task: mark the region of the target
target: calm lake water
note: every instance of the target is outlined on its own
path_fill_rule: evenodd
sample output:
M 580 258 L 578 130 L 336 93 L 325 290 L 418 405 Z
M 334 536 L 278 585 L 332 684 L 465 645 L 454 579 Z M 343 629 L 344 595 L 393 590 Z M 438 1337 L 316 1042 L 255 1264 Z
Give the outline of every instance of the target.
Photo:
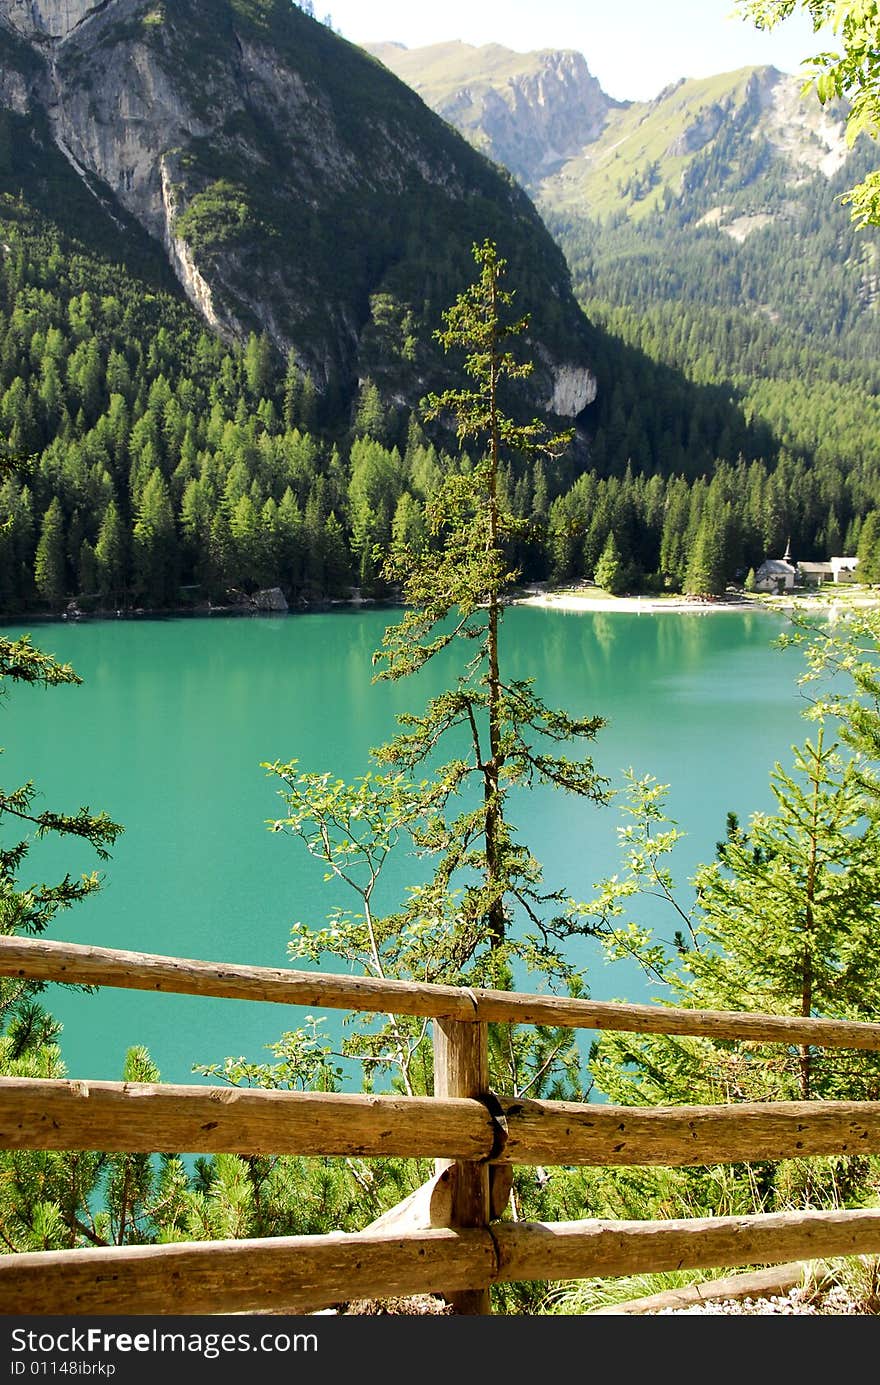
M 302 846 L 266 829 L 282 807 L 260 762 L 298 758 L 302 767 L 353 776 L 366 770 L 368 749 L 394 733 L 396 712 L 419 709 L 443 684 L 441 669 L 395 685 L 371 683 L 371 657 L 393 612 L 372 611 L 284 617 L 220 618 L 43 625 L 33 628 L 34 643 L 75 666 L 84 686 L 52 690 L 12 689 L 0 712 L 4 784 L 33 778 L 51 808 L 105 810 L 127 828 L 107 866 L 102 894 L 56 919 L 52 938 L 222 961 L 284 966 L 291 923 L 322 920 L 336 899 Z M 795 681 L 801 658 L 771 647 L 786 621 L 764 613 L 575 614 L 520 608 L 507 612 L 502 632 L 510 676 L 533 676 L 546 701 L 577 714 L 602 713 L 609 721 L 593 747 L 596 766 L 618 783 L 627 767 L 670 784 L 669 809 L 687 835 L 679 859 L 680 880 L 713 854 L 729 809 L 741 814 L 772 806 L 768 772 L 808 730 Z M 200 1081 L 191 1066 L 232 1055 L 267 1061 L 265 1045 L 302 1020 L 304 1011 L 287 1007 L 109 990 L 90 996 L 51 986 L 46 1004 L 64 1023 L 62 1044 L 71 1077 L 118 1079 L 127 1046 L 145 1044 L 168 1081 Z M 513 817 L 545 868 L 545 881 L 588 899 L 598 878 L 617 870 L 616 807 L 599 809 L 544 790 L 519 801 Z M 630 964 L 605 965 L 589 944 L 581 956 L 594 998 L 648 1001 L 658 990 Z M 92 870 L 95 858 L 74 848 L 37 845 L 30 860 L 34 878 L 47 878 L 50 869 Z M 400 856 L 390 883 L 402 887 L 412 866 Z

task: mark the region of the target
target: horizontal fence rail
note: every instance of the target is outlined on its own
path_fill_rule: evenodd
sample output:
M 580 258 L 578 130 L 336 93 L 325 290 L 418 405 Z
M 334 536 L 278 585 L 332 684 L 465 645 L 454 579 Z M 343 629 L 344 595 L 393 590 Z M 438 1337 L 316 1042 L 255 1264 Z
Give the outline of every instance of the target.
M 684 1166 L 837 1154 L 880 1153 L 880 1102 L 786 1102 L 709 1106 L 626 1107 L 492 1097 L 491 1106 L 478 1099 L 306 1093 L 249 1089 L 0 1077 L 0 1147 L 14 1149 L 263 1154 L 334 1156 L 447 1158 L 467 1162 L 526 1165 L 651 1165 Z
M 296 1313 L 355 1299 L 458 1290 L 488 1285 L 494 1277 L 497 1257 L 491 1236 L 486 1230 L 460 1231 L 440 1229 L 402 1236 L 384 1233 L 333 1234 L 328 1235 L 65 1251 L 0 1256 L 0 1313 L 129 1314 L 219 1314 L 262 1310 Z
M 782 1159 L 791 1157 L 880 1152 L 880 1103 L 854 1102 L 786 1102 L 707 1106 L 629 1107 L 537 1101 L 524 1102 L 498 1098 L 509 1134 L 497 1160 L 520 1165 L 647 1165 L 686 1166 Z
M 267 1311 L 306 1312 L 353 1299 L 440 1292 L 461 1313 L 489 1313 L 489 1287 L 518 1280 L 560 1281 L 688 1268 L 721 1268 L 837 1256 L 880 1254 L 880 1210 L 796 1212 L 680 1221 L 587 1221 L 551 1224 L 500 1221 L 515 1165 L 621 1165 L 690 1166 L 880 1152 L 880 1102 L 823 1101 L 648 1107 L 527 1100 L 497 1096 L 489 1090 L 487 1026 L 490 1022 L 697 1036 L 709 1039 L 880 1051 L 880 1024 L 593 1001 L 233 965 L 32 939 L 0 938 L 0 974 L 21 979 L 418 1016 L 434 1020 L 435 1097 L 298 1092 L 233 1087 L 0 1078 L 0 1149 L 434 1158 L 436 1176 L 361 1233 L 260 1240 L 205 1242 L 0 1255 L 0 1313 L 171 1314 Z
M 880 1051 L 880 1024 L 598 1001 L 396 981 L 211 962 L 36 939 L 0 938 L 0 974 L 26 979 L 330 1008 L 464 1021 L 604 1029 L 733 1040 Z
M 490 1229 L 440 1229 L 394 1235 L 380 1232 L 63 1251 L 0 1256 L 0 1314 L 185 1314 L 246 1312 L 256 1309 L 296 1313 L 358 1299 L 404 1294 L 478 1290 L 503 1282 L 579 1279 L 688 1268 L 717 1268 L 772 1260 L 809 1259 L 880 1253 L 880 1209 L 842 1212 L 806 1212 L 676 1221 L 587 1221 L 563 1223 L 494 1223 Z
M 741 1265 L 880 1253 L 880 1209 L 833 1212 L 801 1212 L 665 1221 L 598 1221 L 550 1223 L 498 1223 L 491 1229 L 499 1249 L 499 1283 L 526 1280 L 559 1280 L 620 1276 L 693 1268 L 719 1268 Z
M 90 1150 L 139 1153 L 160 1152 L 423 1157 L 441 1157 L 468 1161 L 486 1159 L 493 1146 L 493 1122 L 485 1105 L 475 1100 L 312 1093 L 218 1087 L 7 1078 L 0 1080 L 0 1147 L 19 1149 Z

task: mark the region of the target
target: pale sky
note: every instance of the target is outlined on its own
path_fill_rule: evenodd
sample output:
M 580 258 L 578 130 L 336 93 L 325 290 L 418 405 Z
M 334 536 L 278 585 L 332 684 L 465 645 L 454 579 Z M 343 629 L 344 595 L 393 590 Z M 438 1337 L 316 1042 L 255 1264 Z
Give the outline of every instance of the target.
M 822 43 L 813 33 L 808 20 L 797 14 L 769 34 L 738 17 L 731 18 L 734 0 L 502 0 L 477 3 L 473 0 L 443 0 L 437 5 L 411 0 L 315 0 L 315 15 L 331 14 L 334 27 L 352 42 L 396 40 L 411 48 L 457 39 L 477 46 L 495 42 L 520 52 L 543 48 L 567 48 L 582 51 L 589 67 L 607 93 L 617 99 L 651 100 L 669 83 L 681 77 L 704 77 L 750 65 L 771 64 L 786 72 L 798 73 L 802 59 L 833 43 L 826 37 Z

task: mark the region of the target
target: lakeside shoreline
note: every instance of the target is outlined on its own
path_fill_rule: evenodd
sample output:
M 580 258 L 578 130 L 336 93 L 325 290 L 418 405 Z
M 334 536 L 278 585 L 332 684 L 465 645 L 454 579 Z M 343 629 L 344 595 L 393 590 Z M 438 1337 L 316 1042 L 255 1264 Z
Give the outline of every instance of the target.
M 586 587 L 549 588 L 527 587 L 506 598 L 505 605 L 536 608 L 573 614 L 609 613 L 654 615 L 667 613 L 704 615 L 725 612 L 762 612 L 771 614 L 822 613 L 838 615 L 850 611 L 880 608 L 880 589 L 870 594 L 848 590 L 846 594 L 830 599 L 797 593 L 778 597 L 732 593 L 712 599 L 689 598 L 681 595 L 627 595 L 615 596 Z M 391 599 L 357 598 L 335 598 L 280 610 L 263 609 L 244 603 L 221 605 L 202 604 L 183 607 L 81 610 L 0 615 L 0 627 L 29 624 L 88 623 L 92 621 L 136 621 L 140 620 L 234 618 L 341 613 L 349 614 L 369 609 L 391 610 L 404 608 L 404 603 Z
M 832 599 L 797 594 L 774 597 L 729 594 L 713 600 L 701 600 L 678 596 L 627 595 L 613 596 L 588 588 L 528 589 L 511 599 L 511 604 L 574 613 L 694 614 L 701 615 L 718 613 L 755 611 L 776 614 L 835 612 L 872 609 L 880 606 L 880 592 L 872 595 L 847 595 Z

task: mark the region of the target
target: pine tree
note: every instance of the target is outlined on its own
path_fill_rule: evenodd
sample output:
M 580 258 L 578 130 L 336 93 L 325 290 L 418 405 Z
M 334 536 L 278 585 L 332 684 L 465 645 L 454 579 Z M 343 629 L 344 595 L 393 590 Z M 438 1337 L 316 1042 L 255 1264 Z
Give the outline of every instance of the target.
M 81 542 L 77 569 L 78 593 L 83 596 L 96 596 L 98 587 L 98 567 L 95 550 L 93 546 L 87 538 Z
M 717 518 L 707 510 L 702 516 L 687 566 L 684 589 L 687 594 L 704 596 L 721 594 L 725 587 L 724 552 L 724 537 Z
M 675 589 L 680 589 L 684 582 L 687 567 L 686 542 L 690 498 L 685 478 L 676 478 L 668 486 L 660 547 L 660 570 L 667 584 Z
M 272 390 L 273 374 L 272 348 L 268 336 L 263 332 L 259 336 L 251 332 L 244 354 L 244 372 L 246 384 L 251 397 L 256 401 L 269 396 Z
M 244 494 L 237 502 L 231 513 L 229 524 L 233 547 L 234 559 L 233 578 L 235 585 L 248 589 L 254 588 L 261 558 L 259 517 L 250 496 Z
M 780 639 L 780 644 L 797 643 L 803 648 L 808 668 L 800 680 L 810 698 L 811 715 L 827 715 L 835 718 L 842 741 L 859 757 L 857 775 L 865 796 L 863 808 L 872 818 L 880 815 L 880 611 L 870 609 L 853 612 L 845 624 L 838 627 L 816 627 L 805 624 L 792 636 Z
M 343 529 L 335 513 L 331 511 L 325 522 L 323 540 L 323 564 L 325 589 L 328 596 L 343 596 L 346 592 L 351 578 L 351 567 Z
M 861 582 L 871 585 L 880 584 L 880 511 L 874 509 L 864 519 L 860 533 L 857 552 L 858 564 L 856 575 Z
M 319 397 L 316 385 L 311 374 L 307 372 L 303 375 L 299 399 L 299 427 L 306 433 L 312 432 L 316 427 L 318 420 Z
M 209 561 L 208 568 L 208 578 L 212 595 L 223 596 L 233 579 L 235 560 L 234 546 L 229 523 L 225 510 L 221 508 L 217 510 L 211 523 L 208 550 Z
M 687 958 L 698 1003 L 709 1007 L 868 1020 L 878 1012 L 880 992 L 880 821 L 865 822 L 856 764 L 842 760 L 820 722 L 815 739 L 794 750 L 793 773 L 776 764 L 770 781 L 777 808 L 769 814 L 754 813 L 744 831 L 732 822 L 716 863 L 699 871 L 694 882 L 700 905 L 703 946 Z M 840 1063 L 832 1055 L 821 1058 L 822 1074 L 815 1071 L 820 1058 L 807 1046 L 798 1055 L 798 1090 L 802 1099 L 831 1094 Z
M 298 367 L 295 356 L 292 350 L 288 353 L 287 367 L 283 387 L 282 420 L 286 429 L 291 430 L 301 422 L 300 405 L 302 396 L 303 382 L 302 374 Z
M 95 548 L 99 590 L 103 595 L 111 598 L 117 605 L 126 584 L 126 553 L 125 530 L 115 502 L 111 500 L 104 513 Z
M 619 594 L 625 588 L 625 571 L 613 531 L 609 534 L 593 576 L 597 586 L 603 590 L 615 595 Z
M 133 560 L 135 580 L 143 598 L 151 605 L 162 606 L 168 603 L 177 591 L 177 542 L 173 511 L 165 478 L 157 467 L 152 473 L 144 489 L 133 531 Z
M 21 485 L 16 478 L 10 477 L 0 488 L 0 562 L 0 601 L 5 609 L 11 609 L 32 597 L 34 578 L 34 525 L 32 496 L 29 487 Z
M 365 593 L 371 593 L 375 587 L 377 575 L 376 552 L 387 550 L 391 540 L 392 522 L 403 485 L 401 459 L 396 449 L 390 452 L 374 439 L 364 436 L 356 438 L 351 450 L 351 477 L 348 490 L 352 550 L 357 562 L 358 583 Z
M 480 658 L 449 700 L 443 696 L 429 706 L 423 719 L 406 719 L 411 729 L 382 749 L 379 762 L 411 770 L 430 755 L 442 726 L 470 726 L 473 739 L 473 769 L 483 786 L 483 804 L 475 819 L 466 813 L 458 820 L 457 841 L 449 866 L 471 852 L 474 830 L 482 837 L 483 880 L 469 903 L 484 920 L 492 946 L 500 946 L 507 933 L 506 895 L 527 899 L 534 866 L 513 843 L 504 810 L 510 778 L 534 775 L 591 797 L 598 789 L 591 762 L 580 767 L 530 750 L 523 733 L 541 730 L 559 740 L 596 734 L 601 718 L 576 720 L 549 713 L 527 684 L 509 690 L 501 678 L 500 633 L 504 596 L 514 574 L 507 570 L 503 546 L 521 527 L 502 503 L 500 469 L 503 451 L 556 456 L 570 443 L 571 435 L 548 436 L 542 423 L 518 424 L 500 410 L 499 393 L 503 381 L 526 379 L 532 366 L 518 362 L 509 346 L 527 330 L 528 319 L 509 320 L 513 295 L 502 286 L 507 264 L 488 241 L 473 251 L 481 276 L 444 315 L 445 327 L 436 336 L 446 351 L 464 352 L 464 368 L 474 387 L 428 396 L 425 418 L 453 417 L 460 447 L 469 441 L 487 449 L 469 473 L 450 476 L 428 511 L 429 529 L 442 539 L 439 547 L 425 551 L 415 567 L 393 555 L 388 564 L 389 574 L 401 581 L 411 608 L 400 624 L 388 628 L 378 659 L 385 665 L 380 676 L 396 680 L 416 672 L 451 640 L 443 625 L 456 610 L 466 639 L 480 639 Z M 445 792 L 458 792 L 457 769 Z M 479 719 L 486 721 L 483 735 L 477 728 Z
M 547 978 L 566 979 L 576 992 L 580 978 L 562 943 L 584 929 L 562 892 L 544 889 L 539 864 L 515 835 L 507 804 L 515 788 L 544 783 L 600 803 L 606 788 L 589 759 L 570 760 L 555 748 L 594 738 L 603 723 L 600 717 L 573 718 L 544 706 L 529 680 L 513 681 L 504 675 L 500 634 L 505 599 L 512 577 L 503 548 L 519 530 L 505 502 L 502 475 L 503 454 L 560 453 L 569 437 L 551 436 L 540 422 L 518 424 L 499 407 L 499 386 L 526 377 L 532 367 L 515 358 L 510 346 L 525 332 L 527 319 L 510 320 L 511 293 L 503 287 L 505 263 L 490 242 L 474 248 L 480 276 L 445 315 L 445 327 L 436 335 L 447 350 L 463 351 L 472 386 L 429 397 L 423 406 L 426 420 L 452 419 L 461 448 L 469 443 L 477 461 L 464 451 L 425 506 L 428 541 L 420 551 L 392 550 L 383 569 L 388 582 L 401 582 L 406 611 L 399 623 L 389 626 L 377 655 L 378 678 L 395 680 L 415 674 L 440 653 L 462 651 L 462 666 L 453 686 L 432 699 L 422 713 L 401 715 L 401 734 L 372 753 L 376 768 L 349 785 L 326 773 L 301 773 L 296 762 L 266 766 L 283 781 L 284 814 L 273 826 L 300 839 L 334 877 L 347 882 L 359 898 L 357 914 L 337 913 L 326 930 L 294 929 L 293 955 L 316 960 L 330 950 L 368 974 L 470 984 L 510 985 L 513 965 L 526 963 Z M 391 1017 L 383 1030 L 361 1029 L 346 1040 L 345 1051 L 369 1064 L 391 1067 L 408 1091 L 429 1079 L 420 1053 L 424 1030 L 404 1017 Z M 423 859 L 435 858 L 433 877 L 412 887 L 398 912 L 381 918 L 374 910 L 375 890 L 384 860 L 406 838 Z M 570 1037 L 553 1036 L 540 1059 L 549 1074 L 570 1050 Z M 456 758 L 439 765 L 438 747 L 450 736 Z M 524 1036 L 516 1052 L 524 1063 L 538 1040 Z
M 864 762 L 841 754 L 826 736 L 824 715 L 819 716 L 816 736 L 793 750 L 793 769 L 776 764 L 770 778 L 776 809 L 752 815 L 744 828 L 732 812 L 715 861 L 696 870 L 688 903 L 675 885 L 667 860 L 681 834 L 664 813 L 665 786 L 630 776 L 628 825 L 620 830 L 628 868 L 603 882 L 593 908 L 611 958 L 637 958 L 650 976 L 664 983 L 673 1002 L 687 1007 L 862 1020 L 874 1018 L 880 998 L 880 821 L 865 813 Z M 810 1047 L 754 1049 L 715 1041 L 605 1035 L 590 1063 L 596 1081 L 613 1102 L 651 1104 L 700 1100 L 877 1099 L 880 1094 L 879 1055 L 817 1051 Z M 661 924 L 655 931 L 623 918 L 629 900 L 645 891 L 667 902 L 678 930 L 670 947 Z
M 279 581 L 290 594 L 298 593 L 303 584 L 304 556 L 303 515 L 289 486 L 283 494 L 276 516 Z
M 34 574 L 37 589 L 41 596 L 53 606 L 57 606 L 63 599 L 68 589 L 66 567 L 64 517 L 60 502 L 56 496 L 51 502 L 43 518 L 40 536 L 36 550 Z
M 427 540 L 427 534 L 423 510 L 417 499 L 412 496 L 409 491 L 404 491 L 397 504 L 393 518 L 391 540 L 394 550 L 408 553 L 412 555 L 418 554 Z
M 833 506 L 830 510 L 824 532 L 824 551 L 826 559 L 830 560 L 832 557 L 842 555 L 842 534 L 836 511 Z
M 356 437 L 369 437 L 381 443 L 387 442 L 387 424 L 386 411 L 378 389 L 372 380 L 366 378 L 361 385 L 358 396 L 353 427 L 353 432 Z

